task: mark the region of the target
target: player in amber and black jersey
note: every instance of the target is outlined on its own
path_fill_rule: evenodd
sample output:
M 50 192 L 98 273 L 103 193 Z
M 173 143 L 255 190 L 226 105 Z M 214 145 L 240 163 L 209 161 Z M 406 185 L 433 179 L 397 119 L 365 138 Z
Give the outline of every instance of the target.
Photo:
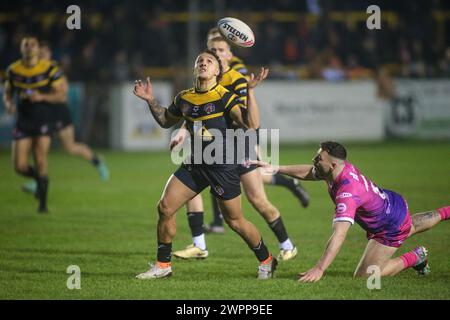
M 271 175 L 261 175 L 265 184 L 280 186 L 284 187 L 291 191 L 295 197 L 299 200 L 302 206 L 306 208 L 309 204 L 310 198 L 307 192 L 300 183 L 298 179 L 287 177 L 278 173 Z M 214 219 L 211 224 L 205 225 L 207 231 L 213 233 L 223 233 L 224 231 L 222 217 L 218 208 L 213 201 L 213 213 Z M 239 72 L 248 80 L 248 70 L 243 60 L 233 54 L 230 49 L 230 56 L 228 59 L 228 63 L 231 69 Z M 207 35 L 207 42 L 218 37 L 222 37 L 217 27 L 210 29 Z
M 103 181 L 107 181 L 109 178 L 109 171 L 104 160 L 94 153 L 88 145 L 75 141 L 75 129 L 70 112 L 69 107 L 66 102 L 59 104 L 54 104 L 54 108 L 52 108 L 52 124 L 54 136 L 58 138 L 63 148 L 68 154 L 78 156 L 88 161 L 93 165 L 94 165 Z M 40 59 L 52 61 L 52 51 L 48 43 L 40 41 Z M 27 192 L 36 193 L 37 187 L 35 180 L 30 180 L 22 185 L 22 189 Z M 54 61 L 51 62 L 56 65 L 58 64 Z
M 158 244 L 156 264 L 150 267 L 148 271 L 137 276 L 141 279 L 152 279 L 166 277 L 172 274 L 171 262 L 172 250 L 172 240 L 176 233 L 175 212 L 208 186 L 217 199 L 225 220 L 233 230 L 239 234 L 253 251 L 259 261 L 258 278 L 263 279 L 271 278 L 275 269 L 277 261 L 270 253 L 263 241 L 259 232 L 255 226 L 244 218 L 241 209 L 240 184 L 235 163 L 223 163 L 223 157 L 214 158 L 212 162 L 205 161 L 205 153 L 210 144 L 214 142 L 220 145 L 223 151 L 227 146 L 232 148 L 235 140 L 231 139 L 231 146 L 225 144 L 226 139 L 220 136 L 225 130 L 231 128 L 232 121 L 245 128 L 256 128 L 253 110 L 257 111 L 256 101 L 252 98 L 248 104 L 248 111 L 242 110 L 243 106 L 234 94 L 227 90 L 217 82 L 221 75 L 221 67 L 220 60 L 214 52 L 205 49 L 197 58 L 194 67 L 195 87 L 178 94 L 169 108 L 162 107 L 154 98 L 154 94 L 150 80 L 144 86 L 140 81 L 136 81 L 134 91 L 135 95 L 146 101 L 155 120 L 164 128 L 170 128 L 183 117 L 187 122 L 193 145 L 193 151 L 189 163 L 185 163 L 169 178 L 158 206 L 159 217 L 157 232 Z M 252 78 L 249 86 L 251 90 L 267 76 L 268 70 L 263 69 L 256 79 Z M 200 160 L 196 159 L 197 155 L 195 142 L 207 142 L 200 144 Z
M 246 165 L 239 163 L 236 168 L 241 182 L 247 198 L 252 205 L 265 220 L 278 239 L 280 248 L 280 252 L 276 259 L 281 260 L 289 260 L 293 258 L 297 255 L 297 249 L 290 239 L 287 232 L 278 209 L 269 201 L 265 192 L 264 186 L 261 174 L 255 165 Z M 209 254 L 206 248 L 206 243 L 204 233 L 204 208 L 201 194 L 187 203 L 187 214 L 193 240 L 193 244 L 186 247 L 185 249 L 173 252 L 175 257 L 187 259 L 192 259 L 207 258 Z M 246 105 L 247 99 L 247 81 L 242 74 L 230 68 L 228 62 L 231 56 L 230 44 L 222 37 L 217 37 L 208 41 L 208 49 L 216 52 L 221 61 L 224 73 L 219 83 L 230 91 L 236 94 L 243 105 Z M 185 135 L 181 130 L 180 133 L 181 137 L 175 137 L 172 145 L 182 143 Z M 212 198 L 213 205 L 220 214 L 216 199 Z M 246 151 L 251 147 L 254 149 L 256 145 L 250 146 L 250 143 L 246 143 L 245 147 Z M 236 146 L 235 153 L 239 153 Z
M 39 58 L 39 44 L 36 37 L 24 37 L 21 42 L 21 59 L 8 66 L 3 99 L 8 113 L 17 112 L 17 119 L 13 134 L 13 161 L 16 172 L 27 177 L 33 178 L 37 184 L 36 196 L 39 200 L 39 206 L 38 211 L 42 213 L 47 212 L 48 173 L 47 164 L 48 151 L 51 143 L 52 125 L 52 111 L 56 104 L 65 103 L 67 98 L 67 83 L 60 68 L 54 62 Z M 36 166 L 30 166 L 28 160 L 32 151 Z

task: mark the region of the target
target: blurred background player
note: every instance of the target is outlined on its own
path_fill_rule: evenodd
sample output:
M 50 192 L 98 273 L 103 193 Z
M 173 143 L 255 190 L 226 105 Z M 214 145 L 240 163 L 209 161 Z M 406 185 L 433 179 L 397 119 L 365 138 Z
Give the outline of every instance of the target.
M 248 70 L 242 59 L 236 56 L 231 52 L 231 56 L 228 62 L 231 69 L 235 70 L 240 73 L 246 77 L 248 76 Z M 222 37 L 222 35 L 217 27 L 213 28 L 212 28 L 208 31 L 207 38 L 207 43 L 211 40 L 218 37 Z
M 423 275 L 429 273 L 428 254 L 426 247 L 419 246 L 397 258 L 391 258 L 405 240 L 415 234 L 428 230 L 441 221 L 450 219 L 450 206 L 427 212 L 410 215 L 406 200 L 399 194 L 389 190 L 380 188 L 367 178 L 352 164 L 347 159 L 347 152 L 344 146 L 336 142 L 322 142 L 319 149 L 313 160 L 313 165 L 298 165 L 282 166 L 275 168 L 264 162 L 254 161 L 270 172 L 278 169 L 280 173 L 296 177 L 303 180 L 324 180 L 327 184 L 329 194 L 336 206 L 333 224 L 333 233 L 327 244 L 325 251 L 320 259 L 314 267 L 308 271 L 299 274 L 299 281 L 306 282 L 315 282 L 321 279 L 325 271 L 335 258 L 339 251 L 344 241 L 349 228 L 356 222 L 367 232 L 368 243 L 364 253 L 355 271 L 354 276 L 359 277 L 366 277 L 370 274 L 368 268 L 374 265 L 380 268 L 381 276 L 389 276 L 394 275 L 405 269 L 412 267 Z
M 297 249 L 290 239 L 288 235 L 279 211 L 268 199 L 264 189 L 264 185 L 261 174 L 256 166 L 245 166 L 238 163 L 238 174 L 247 198 L 252 205 L 265 220 L 276 236 L 279 242 L 280 252 L 276 259 L 284 261 L 294 258 L 297 254 Z M 221 36 L 209 40 L 207 44 L 208 49 L 216 53 L 220 59 L 223 71 L 219 84 L 238 96 L 238 100 L 245 106 L 247 105 L 247 81 L 242 74 L 229 67 L 228 62 L 231 57 L 231 49 L 229 43 Z M 193 240 L 193 244 L 188 246 L 183 250 L 175 251 L 174 256 L 186 259 L 190 259 L 207 258 L 209 253 L 206 248 L 206 243 L 203 226 L 204 222 L 204 208 L 201 193 L 187 203 L 187 214 Z M 182 144 L 186 136 L 186 130 L 181 130 L 179 135 L 175 136 L 171 144 L 171 148 L 178 144 Z M 217 202 L 214 197 L 211 202 L 217 206 Z M 186 128 L 186 123 L 184 123 L 182 128 Z
M 172 246 L 172 241 L 176 233 L 176 211 L 208 186 L 217 199 L 225 219 L 232 229 L 239 234 L 255 254 L 260 263 L 258 270 L 258 279 L 267 279 L 272 277 L 276 267 L 277 261 L 270 253 L 263 241 L 259 232 L 255 226 L 244 218 L 241 208 L 240 186 L 235 164 L 226 163 L 226 149 L 235 145 L 230 146 L 228 140 L 222 137 L 223 164 L 214 160 L 210 165 L 203 157 L 203 151 L 211 142 L 215 141 L 210 131 L 217 130 L 225 137 L 226 129 L 231 128 L 231 122 L 235 121 L 239 126 L 246 128 L 256 128 L 254 112 L 258 112 L 258 107 L 251 93 L 248 111 L 242 112 L 243 106 L 236 96 L 218 83 L 222 73 L 220 59 L 214 52 L 207 50 L 199 54 L 194 65 L 195 88 L 182 91 L 177 95 L 169 108 L 162 107 L 155 99 L 151 83 L 149 77 L 145 86 L 139 81 L 135 82 L 134 94 L 147 102 L 152 115 L 161 127 L 168 128 L 174 125 L 183 117 L 187 122 L 187 126 L 191 135 L 191 163 L 183 163 L 179 169 L 169 178 L 158 205 L 159 218 L 157 231 L 158 245 L 157 261 L 155 265 L 151 265 L 150 270 L 137 276 L 141 279 L 151 279 L 167 277 L 172 274 L 171 264 Z M 250 79 L 249 90 L 253 90 L 256 85 L 267 77 L 268 70 L 262 69 L 257 79 Z M 201 163 L 195 163 L 195 143 L 201 143 Z
M 12 154 L 14 167 L 17 173 L 27 177 L 33 178 L 36 184 L 36 196 L 39 200 L 38 212 L 43 213 L 48 212 L 47 205 L 47 198 L 49 181 L 48 176 L 48 163 L 47 159 L 51 141 L 52 127 L 52 113 L 58 104 L 65 103 L 67 99 L 67 92 L 68 88 L 66 80 L 57 64 L 49 60 L 39 58 L 39 44 L 37 38 L 32 36 L 25 36 L 21 42 L 21 59 L 13 63 L 8 67 L 3 100 L 8 113 L 17 112 L 17 120 L 13 132 Z M 28 161 L 32 152 L 35 165 L 31 166 Z M 17 110 L 13 98 L 17 98 Z
M 66 103 L 55 104 L 55 106 L 52 110 L 53 124 L 53 129 L 54 133 L 58 138 L 66 152 L 71 155 L 78 156 L 88 161 L 94 165 L 98 171 L 101 179 L 106 182 L 109 178 L 109 171 L 105 162 L 100 159 L 98 155 L 94 154 L 92 150 L 85 144 L 75 141 L 75 129 L 67 102 Z M 56 61 L 52 61 L 52 51 L 48 43 L 40 41 L 40 59 L 51 61 L 56 65 Z M 22 189 L 27 192 L 35 193 L 37 188 L 36 180 L 31 180 L 23 184 Z M 66 77 L 63 76 L 67 80 Z
M 281 186 L 288 188 L 301 202 L 302 206 L 306 208 L 309 204 L 310 199 L 308 194 L 299 182 L 298 179 L 287 177 L 277 173 L 273 175 L 262 175 L 263 182 L 266 184 Z M 217 233 L 219 234 L 224 232 L 223 219 L 216 202 L 212 198 L 213 220 L 210 224 L 205 225 L 205 231 L 209 233 Z M 243 60 L 234 55 L 230 47 L 228 62 L 230 69 L 235 70 L 243 75 L 248 79 L 248 70 Z M 207 34 L 207 44 L 211 40 L 218 37 L 223 37 L 216 26 L 215 28 L 211 28 Z

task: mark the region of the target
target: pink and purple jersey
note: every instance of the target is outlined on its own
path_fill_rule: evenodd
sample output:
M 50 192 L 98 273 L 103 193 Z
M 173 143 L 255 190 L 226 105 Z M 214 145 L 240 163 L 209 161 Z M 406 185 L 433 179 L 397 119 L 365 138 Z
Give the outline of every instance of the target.
M 368 179 L 354 166 L 349 162 L 345 160 L 345 166 L 343 170 L 331 185 L 328 185 L 328 190 L 331 197 L 336 206 L 334 221 L 347 221 L 352 224 L 356 221 L 367 233 L 373 237 L 382 234 L 387 236 L 392 235 L 392 239 L 399 239 L 398 234 L 400 230 L 407 227 L 404 223 L 409 216 L 407 205 L 402 196 L 392 191 L 381 189 Z M 401 240 L 398 244 L 400 246 Z

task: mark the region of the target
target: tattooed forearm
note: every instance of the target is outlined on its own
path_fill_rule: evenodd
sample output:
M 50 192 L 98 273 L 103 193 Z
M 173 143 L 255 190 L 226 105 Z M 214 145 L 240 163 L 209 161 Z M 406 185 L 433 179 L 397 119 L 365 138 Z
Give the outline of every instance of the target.
M 412 216 L 412 221 L 415 229 L 417 233 L 428 230 L 440 221 L 440 216 L 438 212 L 436 211 L 427 211 L 429 212 L 419 213 Z
M 166 128 L 170 127 L 166 117 L 166 108 L 162 107 L 156 99 L 147 100 L 149 108 L 154 118 L 161 127 Z

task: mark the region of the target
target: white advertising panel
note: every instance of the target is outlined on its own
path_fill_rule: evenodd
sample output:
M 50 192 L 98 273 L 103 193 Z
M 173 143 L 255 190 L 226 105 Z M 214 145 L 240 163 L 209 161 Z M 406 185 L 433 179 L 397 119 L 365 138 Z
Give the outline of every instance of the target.
M 164 129 L 157 124 L 148 108 L 147 103 L 135 96 L 132 91 L 134 86 L 129 83 L 119 85 L 113 88 L 110 95 L 113 113 L 111 116 L 111 144 L 113 148 L 127 150 L 167 150 L 170 137 L 170 130 Z M 171 84 L 164 82 L 153 82 L 153 88 L 156 98 L 163 106 L 168 107 L 172 102 L 173 97 Z
M 332 83 L 317 81 L 294 82 L 278 81 L 269 81 L 256 88 L 256 95 L 261 112 L 261 128 L 267 128 L 280 129 L 280 142 L 316 142 L 322 140 L 381 140 L 384 136 L 383 106 L 375 99 L 375 85 L 371 82 L 354 82 Z

